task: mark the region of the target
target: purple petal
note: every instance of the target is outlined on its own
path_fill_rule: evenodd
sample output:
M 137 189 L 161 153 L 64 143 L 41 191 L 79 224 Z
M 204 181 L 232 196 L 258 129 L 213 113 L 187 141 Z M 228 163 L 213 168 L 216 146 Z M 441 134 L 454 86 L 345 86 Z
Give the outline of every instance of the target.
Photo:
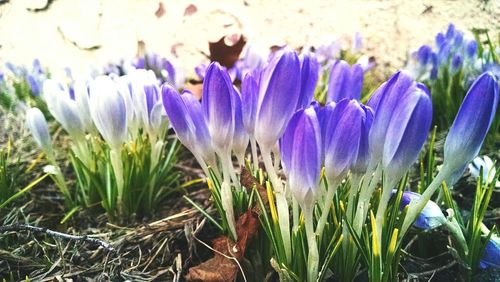
M 466 95 L 457 115 L 451 127 L 445 142 L 444 153 L 444 164 L 449 166 L 453 170 L 465 165 L 474 159 L 478 153 L 495 115 L 499 97 L 498 83 L 492 73 L 486 72 L 481 75 L 473 84 Z
M 424 143 L 425 143 L 431 125 L 432 117 L 432 103 L 428 92 L 424 85 L 422 89 L 421 87 L 410 88 L 411 93 L 403 97 L 395 109 L 388 126 L 385 141 L 383 158 L 384 172 L 389 180 L 394 184 L 400 179 L 407 170 L 409 166 L 415 162 Z
M 446 222 L 446 218 L 439 207 L 436 203 L 432 201 L 428 201 L 426 205 L 420 214 L 417 218 L 413 225 L 418 228 L 428 230 L 436 228 L 442 225 Z M 419 200 L 421 197 L 421 195 L 417 193 L 409 191 L 405 191 L 402 196 L 400 204 L 400 210 L 404 209 L 410 202 Z M 393 193 L 396 191 L 394 189 Z
M 225 150 L 230 149 L 233 137 L 235 124 L 234 120 L 235 114 L 235 103 L 233 93 L 233 86 L 230 78 L 226 70 L 216 62 L 210 64 L 207 70 L 203 85 L 202 102 L 202 107 L 205 118 L 208 124 L 208 127 L 212 137 L 212 141 L 215 147 L 219 150 Z
M 300 94 L 300 62 L 296 53 L 292 50 L 285 49 L 280 56 L 275 57 L 262 73 L 259 84 L 260 89 L 256 119 L 255 137 L 262 149 L 269 150 L 274 146 L 282 135 L 288 122 L 295 110 Z
M 316 57 L 313 53 L 308 54 L 304 54 L 300 56 L 301 64 L 301 88 L 299 101 L 296 109 L 305 108 L 310 104 L 313 99 L 314 93 L 319 76 L 319 63 Z
M 344 99 L 337 104 L 330 115 L 329 120 L 324 123 L 326 126 L 324 151 L 325 149 L 325 172 L 328 180 L 339 180 L 345 176 L 358 154 L 360 138 L 362 129 L 362 121 L 365 113 L 363 109 L 357 101 Z
M 320 129 L 315 110 L 310 107 L 305 110 L 300 110 L 291 118 L 294 122 L 289 124 L 285 131 L 283 143 L 283 148 L 289 151 L 284 154 L 288 156 L 282 161 L 289 163 L 284 166 L 289 168 L 289 176 L 290 190 L 299 203 L 308 205 L 313 204 L 317 196 L 317 188 L 319 184 L 319 180 L 321 168 L 321 142 Z
M 241 92 L 242 100 L 242 108 L 243 122 L 246 130 L 249 135 L 253 136 L 255 129 L 255 123 L 257 107 L 258 97 L 258 85 L 252 73 L 248 73 L 243 80 L 242 85 L 242 94 Z

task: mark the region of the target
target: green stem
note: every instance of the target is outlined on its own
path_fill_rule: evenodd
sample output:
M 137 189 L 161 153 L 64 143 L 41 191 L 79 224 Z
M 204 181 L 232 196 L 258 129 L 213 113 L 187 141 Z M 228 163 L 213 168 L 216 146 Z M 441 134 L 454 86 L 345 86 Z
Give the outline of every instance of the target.
M 331 179 L 326 181 L 328 181 L 328 186 L 327 193 L 324 199 L 324 202 L 321 216 L 317 224 L 316 231 L 316 232 L 321 239 L 323 232 L 323 231 L 327 221 L 331 206 L 332 206 L 333 201 L 333 197 L 337 188 L 338 184 L 339 183 L 335 180 Z
M 259 161 L 257 151 L 257 146 L 255 138 L 252 136 L 250 139 L 252 156 L 252 160 L 253 164 L 254 172 L 257 172 L 259 169 Z
M 291 243 L 289 211 L 288 203 L 286 197 L 285 190 L 282 184 L 281 180 L 278 176 L 274 168 L 271 158 L 271 152 L 268 150 L 262 150 L 262 155 L 265 167 L 270 180 L 273 186 L 274 191 L 276 198 L 276 203 L 278 215 L 278 219 L 280 226 L 280 230 L 284 246 L 287 264 L 291 262 Z
M 237 240 L 235 217 L 233 203 L 233 197 L 231 189 L 230 172 L 232 165 L 230 153 L 222 154 L 221 156 L 223 172 L 223 181 L 221 187 L 221 202 L 226 214 L 226 217 L 231 234 L 234 239 Z
M 407 214 L 404 220 L 401 230 L 400 236 L 404 236 L 407 231 L 411 225 L 416 219 L 432 196 L 442 183 L 451 173 L 445 163 L 442 168 L 422 195 L 419 200 L 410 203 Z
M 306 234 L 308 245 L 308 258 L 307 265 L 308 263 L 307 272 L 307 281 L 312 282 L 316 281 L 318 276 L 319 259 L 319 255 L 317 243 L 316 238 L 316 233 L 314 233 L 313 220 L 313 206 L 305 205 L 302 207 L 304 214 L 304 220 L 305 224 Z

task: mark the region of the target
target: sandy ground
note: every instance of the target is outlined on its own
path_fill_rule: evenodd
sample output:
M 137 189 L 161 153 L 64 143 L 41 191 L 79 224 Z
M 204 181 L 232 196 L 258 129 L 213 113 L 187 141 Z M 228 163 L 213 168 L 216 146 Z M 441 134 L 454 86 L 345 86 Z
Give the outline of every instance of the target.
M 221 1 L 193 0 L 189 1 L 147 0 L 54 0 L 47 10 L 35 12 L 31 10 L 45 5 L 46 0 L 12 0 L 0 6 L 0 62 L 30 63 L 36 57 L 55 74 L 68 65 L 77 73 L 87 72 L 90 68 L 135 55 L 138 40 L 144 40 L 148 50 L 170 56 L 171 50 L 175 48 L 180 63 L 188 75 L 193 73 L 192 68 L 204 59 L 203 53 L 208 53 L 208 41 L 215 41 L 225 34 L 241 32 L 254 44 L 265 46 L 288 44 L 296 48 L 305 44 L 314 45 L 338 39 L 348 42 L 357 30 L 365 37 L 363 51 L 368 54 L 376 56 L 379 63 L 394 68 L 401 67 L 409 49 L 414 49 L 424 43 L 432 43 L 435 33 L 446 28 L 449 22 L 455 23 L 458 28 L 465 30 L 475 27 L 488 28 L 496 35 L 500 30 L 500 0 L 438 1 L 423 0 L 401 1 L 344 1 L 312 0 L 302 1 L 280 0 L 255 0 Z M 161 17 L 155 15 L 161 2 L 165 11 Z

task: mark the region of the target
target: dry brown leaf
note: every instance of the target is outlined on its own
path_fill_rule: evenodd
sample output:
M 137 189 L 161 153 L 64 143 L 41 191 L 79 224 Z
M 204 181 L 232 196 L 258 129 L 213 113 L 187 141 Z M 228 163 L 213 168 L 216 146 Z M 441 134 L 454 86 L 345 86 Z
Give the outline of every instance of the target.
M 158 18 L 162 17 L 165 13 L 165 10 L 163 2 L 159 2 L 158 8 L 157 9 L 155 13 L 155 16 Z
M 192 4 L 188 5 L 185 9 L 184 16 L 189 16 L 197 12 L 198 9 L 197 8 L 194 4 Z
M 235 280 L 239 269 L 238 265 L 234 259 L 239 261 L 244 255 L 248 242 L 258 231 L 259 222 L 256 214 L 249 210 L 238 218 L 236 225 L 236 231 L 238 236 L 238 240 L 236 244 L 227 236 L 220 236 L 213 241 L 213 247 L 216 252 L 214 252 L 214 257 L 197 266 L 190 268 L 186 277 L 187 281 L 227 282 Z M 230 260 L 226 256 L 235 258 Z
M 210 60 L 212 61 L 216 61 L 227 68 L 231 68 L 239 58 L 240 55 L 246 43 L 246 40 L 243 35 L 234 34 L 236 35 L 222 37 L 219 41 L 215 42 L 209 42 Z
M 241 184 L 245 187 L 250 190 L 255 185 L 264 205 L 267 205 L 268 201 L 268 198 L 266 188 L 258 182 L 258 180 L 244 167 L 242 167 L 241 171 L 240 180 Z M 253 211 L 260 214 L 260 208 L 256 205 L 253 209 Z

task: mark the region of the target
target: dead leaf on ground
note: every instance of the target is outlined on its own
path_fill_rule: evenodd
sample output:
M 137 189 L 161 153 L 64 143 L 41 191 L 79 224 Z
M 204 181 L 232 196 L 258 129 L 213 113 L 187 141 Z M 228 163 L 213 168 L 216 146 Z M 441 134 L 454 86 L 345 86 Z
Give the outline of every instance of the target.
M 250 190 L 255 185 L 256 188 L 261 198 L 264 205 L 267 205 L 268 201 L 268 198 L 266 188 L 258 182 L 258 181 L 250 172 L 247 168 L 243 167 L 241 171 L 240 181 L 243 186 Z M 259 214 L 260 214 L 260 208 L 257 204 L 253 209 L 253 211 Z
M 231 68 L 239 58 L 240 55 L 246 43 L 246 39 L 243 35 L 235 34 L 234 35 L 222 37 L 219 41 L 215 42 L 209 42 L 210 60 L 219 62 L 219 63 L 227 68 Z
M 189 16 L 197 12 L 198 9 L 197 8 L 194 4 L 192 4 L 188 5 L 185 9 L 184 16 Z
M 235 280 L 239 269 L 235 259 L 239 261 L 244 255 L 248 242 L 257 232 L 259 226 L 259 222 L 257 216 L 250 209 L 238 218 L 236 225 L 236 231 L 238 236 L 238 240 L 236 244 L 227 236 L 220 236 L 213 241 L 213 247 L 216 251 L 213 258 L 195 267 L 190 268 L 186 276 L 186 280 L 191 281 L 224 282 L 233 281 Z M 234 259 L 226 258 L 228 257 L 233 257 Z
M 155 16 L 158 18 L 162 17 L 165 13 L 165 10 L 163 2 L 159 2 L 158 8 L 157 9 L 155 13 Z

